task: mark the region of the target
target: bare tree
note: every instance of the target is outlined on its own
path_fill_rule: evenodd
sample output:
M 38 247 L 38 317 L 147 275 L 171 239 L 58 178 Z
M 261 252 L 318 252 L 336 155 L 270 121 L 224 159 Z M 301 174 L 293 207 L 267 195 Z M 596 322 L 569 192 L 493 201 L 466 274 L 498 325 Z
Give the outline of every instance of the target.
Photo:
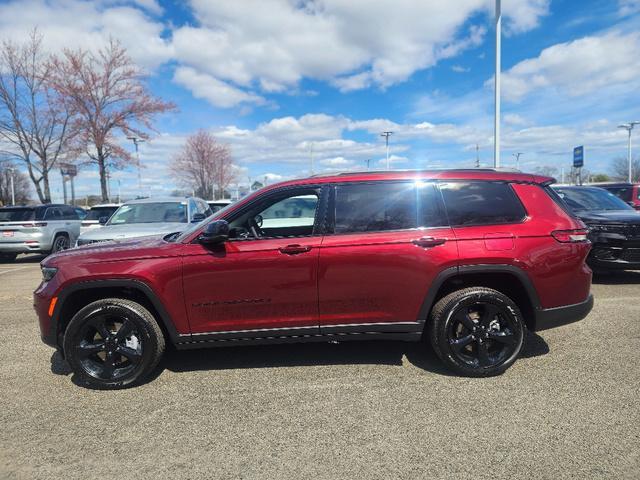
M 233 181 L 236 173 L 231 156 L 229 146 L 218 142 L 210 132 L 200 130 L 187 138 L 185 145 L 173 159 L 171 170 L 179 179 L 183 185 L 192 189 L 196 195 L 208 199 L 223 195 L 224 191 Z
M 45 203 L 51 201 L 49 174 L 59 160 L 72 161 L 76 153 L 72 147 L 72 141 L 76 133 L 70 121 L 72 113 L 48 83 L 51 71 L 48 55 L 43 53 L 42 38 L 34 29 L 26 43 L 20 45 L 5 40 L 0 46 L 0 152 L 26 165 L 27 171 L 41 202 Z
M 152 96 L 143 81 L 144 77 L 142 70 L 131 60 L 126 51 L 117 41 L 111 40 L 109 45 L 94 54 L 83 50 L 65 50 L 61 57 L 55 57 L 52 62 L 52 85 L 63 98 L 70 109 L 74 111 L 76 124 L 80 132 L 79 143 L 88 157 L 88 163 L 98 165 L 103 202 L 108 200 L 107 177 L 109 168 L 122 168 L 135 161 L 131 154 L 118 143 L 117 133 L 127 136 L 134 136 L 144 139 L 148 138 L 147 130 L 153 130 L 152 121 L 155 115 L 174 109 L 175 105 Z
M 627 157 L 616 157 L 612 162 L 611 171 L 615 179 L 621 181 L 628 181 L 628 161 Z M 632 182 L 640 182 L 640 157 L 635 156 L 632 161 Z
M 29 178 L 23 173 L 18 170 L 16 164 L 3 159 L 0 163 L 0 205 L 5 206 L 12 204 L 12 193 L 11 185 L 13 177 L 13 190 L 16 204 L 26 204 L 30 199 L 30 185 Z

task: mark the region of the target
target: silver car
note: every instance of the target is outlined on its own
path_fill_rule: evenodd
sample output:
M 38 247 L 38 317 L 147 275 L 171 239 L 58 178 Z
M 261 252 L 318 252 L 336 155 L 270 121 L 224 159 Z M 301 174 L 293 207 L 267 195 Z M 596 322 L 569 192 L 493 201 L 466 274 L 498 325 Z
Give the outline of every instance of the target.
M 77 246 L 120 239 L 156 235 L 164 235 L 185 230 L 192 222 L 200 222 L 212 214 L 210 209 L 206 202 L 198 198 L 192 197 L 181 198 L 175 197 L 164 197 L 162 198 L 150 198 L 130 201 L 123 204 L 104 224 L 103 228 L 92 229 L 81 234 L 77 242 Z
M 45 204 L 47 205 L 6 207 L 0 208 L 0 261 L 13 261 L 19 253 L 54 253 L 74 245 L 80 233 L 80 219 L 74 207 L 60 204 Z
M 98 228 L 103 227 L 99 220 L 104 219 L 103 223 L 105 223 L 111 216 L 122 204 L 120 203 L 110 203 L 108 204 L 102 204 L 91 206 L 83 219 L 82 217 L 81 230 L 81 234 L 94 228 Z

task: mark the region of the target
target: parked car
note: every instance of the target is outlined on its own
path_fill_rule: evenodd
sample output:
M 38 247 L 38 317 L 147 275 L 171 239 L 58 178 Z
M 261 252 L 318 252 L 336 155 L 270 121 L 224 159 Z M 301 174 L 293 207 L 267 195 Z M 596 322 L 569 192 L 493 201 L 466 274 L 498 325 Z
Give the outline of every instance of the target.
M 220 199 L 218 200 L 213 200 L 207 201 L 207 202 L 213 214 L 224 208 L 230 205 L 233 201 L 229 199 Z
M 591 271 L 584 262 L 591 247 L 584 224 L 561 208 L 559 198 L 548 187 L 553 178 L 480 169 L 431 172 L 368 172 L 309 178 L 272 185 L 256 192 L 182 233 L 73 249 L 48 258 L 42 264 L 43 281 L 33 295 L 43 341 L 61 351 L 82 384 L 100 388 L 119 388 L 142 382 L 157 365 L 168 342 L 181 349 L 270 343 L 357 340 L 391 340 L 418 341 L 427 337 L 446 366 L 463 375 L 479 377 L 500 374 L 515 362 L 524 345 L 526 330 L 544 330 L 584 318 L 592 308 Z M 265 211 L 285 211 L 277 225 L 266 225 Z M 310 205 L 315 204 L 312 224 L 304 220 Z M 301 200 L 305 208 L 290 208 Z
M 620 182 L 622 183 L 608 183 L 592 184 L 604 189 L 612 193 L 637 210 L 640 210 L 640 184 L 634 183 Z
M 149 198 L 129 201 L 120 206 L 104 224 L 103 228 L 89 230 L 81 234 L 77 242 L 77 246 L 100 242 L 145 236 L 180 232 L 187 228 L 190 222 L 200 222 L 212 214 L 205 201 L 195 197 L 165 197 L 163 198 Z
M 86 215 L 82 220 L 81 227 L 81 233 L 84 233 L 94 228 L 100 228 L 122 204 L 117 203 L 109 203 L 103 204 L 95 205 L 89 209 Z
M 88 214 L 88 213 L 84 208 L 75 206 L 73 207 L 77 214 L 80 220 L 84 220 Z
M 5 207 L 0 208 L 0 261 L 12 261 L 21 253 L 54 253 L 68 248 L 75 243 L 80 231 L 80 220 L 74 207 L 60 204 L 44 204 L 46 205 Z
M 589 236 L 593 246 L 587 261 L 592 268 L 597 271 L 602 271 L 628 269 L 640 270 L 640 213 L 609 191 L 596 187 L 577 186 L 573 187 L 556 187 L 556 191 L 573 213 L 588 225 L 590 231 Z

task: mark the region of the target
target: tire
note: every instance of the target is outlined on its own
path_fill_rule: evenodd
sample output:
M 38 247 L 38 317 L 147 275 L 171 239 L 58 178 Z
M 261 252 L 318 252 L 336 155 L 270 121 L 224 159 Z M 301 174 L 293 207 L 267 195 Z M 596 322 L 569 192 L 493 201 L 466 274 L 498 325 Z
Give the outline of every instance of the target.
M 66 233 L 57 234 L 54 238 L 50 254 L 54 254 L 66 249 L 70 248 L 70 241 L 69 237 Z
M 75 314 L 65 332 L 63 346 L 66 357 L 79 383 L 90 388 L 103 389 L 118 389 L 137 385 L 144 381 L 157 366 L 165 350 L 165 340 L 162 332 L 153 315 L 143 306 L 133 301 L 115 298 L 109 298 L 90 303 Z
M 3 263 L 10 263 L 16 260 L 17 254 L 13 253 L 3 253 L 1 254 L 0 255 L 0 262 Z
M 507 370 L 516 360 L 523 348 L 526 335 L 526 327 L 519 308 L 510 298 L 495 290 L 482 287 L 471 287 L 452 292 L 437 302 L 432 311 L 430 319 L 429 332 L 431 343 L 437 355 L 449 369 L 465 376 L 474 377 L 486 377 L 500 374 Z

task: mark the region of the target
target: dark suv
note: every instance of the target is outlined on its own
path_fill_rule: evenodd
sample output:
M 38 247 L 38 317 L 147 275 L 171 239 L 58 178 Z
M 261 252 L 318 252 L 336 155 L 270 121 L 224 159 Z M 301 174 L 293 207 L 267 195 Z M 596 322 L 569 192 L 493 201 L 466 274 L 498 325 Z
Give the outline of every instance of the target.
M 253 194 L 186 231 L 158 237 L 90 245 L 51 256 L 42 262 L 43 281 L 33 295 L 43 341 L 63 352 L 80 382 L 94 387 L 117 388 L 141 382 L 157 365 L 168 341 L 179 349 L 269 343 L 373 339 L 416 341 L 427 338 L 445 365 L 466 376 L 487 376 L 502 373 L 516 360 L 524 344 L 526 329 L 542 330 L 584 318 L 592 308 L 591 271 L 584 263 L 591 247 L 584 224 L 564 210 L 561 200 L 547 188 L 553 179 L 532 175 L 479 170 L 427 172 L 372 172 L 315 177 L 272 185 Z

